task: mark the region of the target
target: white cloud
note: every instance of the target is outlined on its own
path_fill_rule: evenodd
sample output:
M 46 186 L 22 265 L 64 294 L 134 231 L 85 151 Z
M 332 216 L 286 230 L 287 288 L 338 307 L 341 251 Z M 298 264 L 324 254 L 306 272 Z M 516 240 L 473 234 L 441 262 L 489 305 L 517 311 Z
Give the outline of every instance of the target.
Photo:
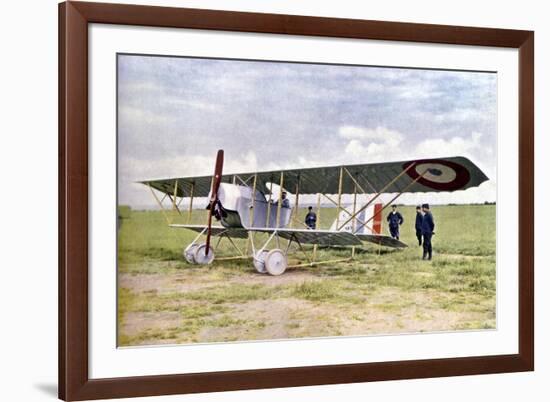
M 346 155 L 354 161 L 354 163 L 362 163 L 365 161 L 382 161 L 388 158 L 388 155 L 392 155 L 389 158 L 394 159 L 395 154 L 394 150 L 399 144 L 399 142 L 386 141 L 379 143 L 373 142 L 365 144 L 359 140 L 353 139 L 347 144 L 344 151 Z
M 338 131 L 340 137 L 349 140 L 344 149 L 344 161 L 341 163 L 358 163 L 373 162 L 402 159 L 403 151 L 400 147 L 404 140 L 403 134 L 383 127 L 369 128 L 353 126 L 341 126 Z
M 455 156 L 469 154 L 479 147 L 479 133 L 472 133 L 471 137 L 453 137 L 449 139 L 436 138 L 423 140 L 416 148 L 416 153 L 421 157 L 427 157 L 434 156 L 434 152 L 439 156 Z
M 396 87 L 395 90 L 399 98 L 406 99 L 426 99 L 438 97 L 445 95 L 443 91 L 439 91 L 435 89 L 433 85 L 429 85 L 425 84 L 406 84 Z
M 403 140 L 403 136 L 401 133 L 380 126 L 373 129 L 354 126 L 343 126 L 339 128 L 339 134 L 341 138 L 348 139 L 354 141 L 379 141 L 390 144 L 397 145 Z
M 490 180 L 478 187 L 452 193 L 439 193 L 429 195 L 432 203 L 466 203 L 492 201 L 496 200 L 496 182 L 492 179 L 496 178 L 496 160 L 492 147 L 484 147 L 481 142 L 483 137 L 481 132 L 472 132 L 469 137 L 435 138 L 428 138 L 415 144 L 408 144 L 404 134 L 381 127 L 374 129 L 359 127 L 344 126 L 339 129 L 339 135 L 349 140 L 345 147 L 344 154 L 339 157 L 338 163 L 358 163 L 392 161 L 440 157 L 463 156 L 470 159 L 481 168 Z M 414 204 L 426 199 L 426 194 L 404 194 L 400 202 Z
M 214 111 L 218 109 L 219 105 L 214 104 L 210 102 L 209 103 L 205 102 L 198 101 L 191 99 L 183 99 L 174 97 L 165 100 L 165 103 L 177 106 L 189 107 L 197 109 L 203 111 Z
M 471 108 L 459 108 L 443 113 L 438 113 L 433 116 L 434 121 L 440 123 L 463 123 L 478 120 L 487 121 L 491 120 L 494 116 L 488 113 L 484 114 L 475 109 Z
M 125 105 L 119 107 L 119 117 L 121 124 L 127 124 L 130 128 L 131 125 L 154 124 L 164 124 L 175 119 L 173 116 L 169 116 L 165 114 L 161 114 L 152 112 L 146 109 L 129 106 Z
M 393 70 L 395 71 L 377 72 L 377 76 L 369 80 L 363 80 L 358 83 L 358 89 L 370 92 L 376 92 L 382 94 L 389 94 L 398 98 L 407 100 L 412 99 L 427 99 L 441 97 L 446 93 L 434 84 L 421 79 L 412 72 L 405 70 Z
M 493 160 L 493 153 L 492 148 L 482 146 L 481 142 L 483 135 L 479 132 L 472 132 L 470 136 L 445 138 L 427 138 L 414 144 L 406 142 L 407 136 L 399 132 L 380 127 L 374 129 L 352 126 L 341 126 L 338 132 L 341 137 L 349 140 L 344 150 L 346 160 L 356 163 L 363 163 L 367 161 L 386 161 L 455 156 L 466 156 L 477 160 L 482 159 L 480 162 L 490 165 Z

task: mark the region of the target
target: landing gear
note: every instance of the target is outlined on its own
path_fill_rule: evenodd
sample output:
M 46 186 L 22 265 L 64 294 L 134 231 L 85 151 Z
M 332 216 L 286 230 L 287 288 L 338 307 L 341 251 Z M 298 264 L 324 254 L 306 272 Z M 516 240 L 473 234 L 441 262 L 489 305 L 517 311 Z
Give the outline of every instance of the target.
M 279 249 L 275 249 L 271 250 L 261 250 L 257 252 L 254 256 L 253 261 L 254 266 L 257 271 L 262 274 L 267 273 L 273 276 L 277 276 L 283 274 L 288 266 L 287 257 L 283 250 Z
M 210 264 L 214 261 L 215 255 L 212 247 L 210 246 L 207 255 L 206 252 L 206 243 L 197 243 L 201 235 L 203 235 L 206 230 L 205 227 L 199 234 L 183 251 L 183 256 L 188 263 L 192 264 L 196 264 L 205 265 Z
M 194 243 L 190 243 L 183 251 L 183 255 L 186 261 L 191 264 L 195 264 L 195 260 L 194 255 L 196 249 L 198 245 Z
M 191 264 L 195 264 L 206 265 L 210 264 L 214 261 L 215 255 L 212 247 L 210 245 L 208 255 L 206 255 L 206 244 L 204 243 L 196 244 L 198 243 L 192 243 L 186 247 L 183 252 L 183 255 L 186 261 Z
M 253 264 L 257 272 L 258 272 L 263 274 L 267 272 L 266 268 L 265 267 L 265 258 L 269 250 L 261 250 L 254 254 L 253 259 Z
M 269 251 L 265 257 L 264 263 L 266 271 L 272 276 L 276 276 L 280 275 L 284 273 L 288 265 L 287 258 L 286 254 L 280 249 L 274 249 Z
M 208 248 L 208 254 L 206 253 L 207 247 L 205 243 L 203 243 L 196 246 L 194 251 L 194 255 L 193 255 L 195 263 L 202 265 L 206 265 L 211 264 L 214 260 L 215 257 L 213 249 L 210 245 Z
M 288 266 L 288 260 L 287 256 L 290 246 L 291 240 L 287 245 L 286 250 L 281 249 L 278 236 L 276 232 L 274 232 L 260 250 L 255 248 L 252 242 L 252 256 L 254 267 L 258 273 L 267 274 L 274 276 L 282 275 L 286 270 Z M 215 257 L 214 249 L 210 246 L 207 253 L 206 243 L 197 243 L 198 237 L 183 250 L 183 256 L 188 263 L 193 264 L 206 265 L 210 264 L 214 261 Z M 231 243 L 239 252 L 242 255 L 238 257 L 225 257 L 228 258 L 246 258 L 246 255 L 241 252 L 229 237 L 227 237 Z M 270 243 L 273 239 L 277 240 L 276 248 L 268 249 Z M 204 229 L 199 235 L 204 234 Z

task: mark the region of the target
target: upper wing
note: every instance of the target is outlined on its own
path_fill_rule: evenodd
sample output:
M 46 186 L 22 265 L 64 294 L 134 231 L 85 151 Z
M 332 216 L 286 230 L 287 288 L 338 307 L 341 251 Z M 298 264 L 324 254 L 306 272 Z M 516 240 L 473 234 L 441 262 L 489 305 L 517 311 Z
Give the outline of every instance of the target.
M 257 175 L 257 189 L 265 193 L 269 191 L 266 183 L 278 183 L 282 172 L 284 179 L 284 187 L 292 191 L 298 186 L 301 194 L 314 194 L 318 193 L 331 194 L 338 194 L 340 171 L 345 172 L 342 176 L 342 192 L 350 194 L 354 192 L 356 182 L 366 193 L 425 192 L 434 192 L 462 190 L 479 185 L 489 179 L 475 164 L 465 157 L 451 157 L 408 161 L 295 169 L 272 171 L 223 174 L 222 182 L 233 182 L 234 176 L 238 184 L 245 183 L 251 186 L 255 175 Z M 211 185 L 212 176 L 198 176 L 142 181 L 141 183 L 148 185 L 160 191 L 171 195 L 175 193 L 179 197 L 187 197 L 191 196 L 202 197 L 208 196 Z

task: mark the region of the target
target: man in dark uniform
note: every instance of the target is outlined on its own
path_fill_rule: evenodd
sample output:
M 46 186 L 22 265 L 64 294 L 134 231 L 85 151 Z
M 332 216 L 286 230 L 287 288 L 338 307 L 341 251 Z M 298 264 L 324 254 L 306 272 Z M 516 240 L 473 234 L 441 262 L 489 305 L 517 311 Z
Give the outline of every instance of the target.
M 392 238 L 399 240 L 399 227 L 404 221 L 402 215 L 397 211 L 397 207 L 394 203 L 394 205 L 392 205 L 392 211 L 388 214 L 387 219 L 387 220 L 389 224 L 390 234 Z
M 288 198 L 287 197 L 287 193 L 286 191 L 282 191 L 281 196 L 281 208 L 290 208 L 290 202 Z M 271 202 L 275 208 L 278 206 L 279 201 L 278 199 L 276 200 L 271 200 Z
M 422 224 L 423 216 L 420 205 L 419 204 L 416 208 L 416 215 L 415 226 L 416 236 L 420 247 L 422 244 Z
M 281 196 L 282 200 L 282 205 L 281 203 L 282 208 L 290 208 L 290 202 L 288 198 L 287 197 L 287 192 L 285 191 L 283 191 Z
M 315 213 L 315 212 L 312 211 L 312 206 L 309 206 L 308 208 L 308 212 L 305 218 L 305 223 L 308 227 L 310 229 L 316 229 L 316 225 L 317 217 Z
M 435 233 L 434 231 L 435 227 L 435 223 L 432 214 L 430 210 L 429 204 L 422 204 L 422 210 L 424 214 L 422 221 L 423 250 L 423 260 L 432 260 L 432 245 L 431 241 L 432 237 Z

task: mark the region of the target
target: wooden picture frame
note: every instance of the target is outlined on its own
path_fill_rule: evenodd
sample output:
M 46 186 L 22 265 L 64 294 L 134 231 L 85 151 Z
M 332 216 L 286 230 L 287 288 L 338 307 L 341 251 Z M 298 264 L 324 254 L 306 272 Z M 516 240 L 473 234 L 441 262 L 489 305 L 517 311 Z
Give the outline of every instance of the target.
M 528 31 L 343 19 L 175 8 L 96 3 L 66 2 L 59 5 L 59 398 L 66 400 L 78 400 L 254 389 L 480 374 L 528 371 L 534 370 L 534 64 L 534 32 Z M 199 29 L 332 37 L 514 48 L 519 50 L 519 217 L 523 230 L 519 241 L 519 354 L 507 355 L 283 368 L 101 379 L 90 379 L 88 371 L 88 88 L 88 25 L 92 23 Z

